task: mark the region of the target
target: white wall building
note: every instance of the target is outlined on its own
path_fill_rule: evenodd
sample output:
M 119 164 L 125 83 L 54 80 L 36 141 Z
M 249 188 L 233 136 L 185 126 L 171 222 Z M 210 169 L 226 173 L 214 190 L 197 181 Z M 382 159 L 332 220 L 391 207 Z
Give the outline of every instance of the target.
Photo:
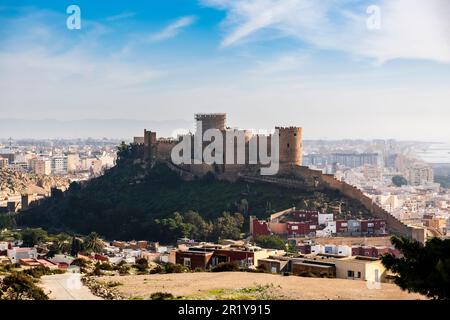
M 19 263 L 20 259 L 36 259 L 37 257 L 37 252 L 36 248 L 25 248 L 13 247 L 12 249 L 8 249 L 7 251 L 7 255 L 9 259 L 10 259 L 12 263 Z
M 317 254 L 324 253 L 324 247 L 322 245 L 318 244 L 314 245 L 312 245 L 311 248 L 311 254 Z
M 57 156 L 50 159 L 52 160 L 51 164 L 52 168 L 52 173 L 55 174 L 67 174 L 68 170 L 68 161 L 67 157 L 63 156 Z
M 319 225 L 325 225 L 328 223 L 326 222 L 330 222 L 334 221 L 334 215 L 332 214 L 325 214 L 319 213 L 318 217 L 318 221 Z

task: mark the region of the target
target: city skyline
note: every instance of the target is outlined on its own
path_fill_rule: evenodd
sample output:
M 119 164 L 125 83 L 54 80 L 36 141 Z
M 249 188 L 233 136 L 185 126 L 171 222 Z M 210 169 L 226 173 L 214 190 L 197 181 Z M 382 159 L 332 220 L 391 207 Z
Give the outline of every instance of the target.
M 241 128 L 271 129 L 274 124 L 303 126 L 306 139 L 340 139 L 347 138 L 445 141 L 450 132 L 446 122 L 449 112 L 450 93 L 446 84 L 450 79 L 450 42 L 447 38 L 450 28 L 446 13 L 450 13 L 450 4 L 444 0 L 420 1 L 320 1 L 293 0 L 273 1 L 234 1 L 220 0 L 180 1 L 173 0 L 158 4 L 89 2 L 50 1 L 44 4 L 26 0 L 19 7 L 12 1 L 6 0 L 0 8 L 0 62 L 1 118 L 28 120 L 55 119 L 59 121 L 90 119 L 134 119 L 164 122 L 170 120 L 190 121 L 191 114 L 197 112 L 227 112 L 232 123 Z M 81 8 L 82 30 L 68 30 L 66 8 L 74 3 Z M 367 29 L 367 8 L 372 5 L 379 6 L 381 14 L 381 30 Z M 116 131 L 112 128 L 103 136 L 110 136 Z

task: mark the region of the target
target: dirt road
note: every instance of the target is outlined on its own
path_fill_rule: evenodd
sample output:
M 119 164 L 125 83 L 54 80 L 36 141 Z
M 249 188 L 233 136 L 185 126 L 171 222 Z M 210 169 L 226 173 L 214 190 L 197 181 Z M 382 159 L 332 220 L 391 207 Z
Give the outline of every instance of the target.
M 92 294 L 88 288 L 82 284 L 81 280 L 81 276 L 79 274 L 65 273 L 67 274 L 62 274 L 46 276 L 42 277 L 39 285 L 49 296 L 53 300 L 100 300 L 102 299 Z

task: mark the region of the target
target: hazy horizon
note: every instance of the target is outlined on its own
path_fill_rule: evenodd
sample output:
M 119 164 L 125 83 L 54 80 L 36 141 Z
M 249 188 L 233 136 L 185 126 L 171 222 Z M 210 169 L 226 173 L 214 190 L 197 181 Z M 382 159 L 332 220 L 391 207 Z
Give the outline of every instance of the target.
M 256 0 L 169 0 L 162 2 L 131 1 L 107 3 L 79 0 L 75 3 L 81 8 L 81 30 L 69 30 L 66 26 L 68 4 L 53 1 L 45 2 L 3 0 L 0 10 L 0 118 L 73 120 L 78 119 L 148 119 L 166 122 L 172 120 L 191 123 L 195 112 L 227 112 L 230 127 L 271 129 L 275 126 L 303 126 L 305 139 L 339 139 L 348 138 L 441 141 L 450 136 L 450 92 L 449 88 L 450 78 L 450 2 L 443 0 L 359 0 L 318 1 L 302 0 L 260 1 Z M 105 128 L 104 134 L 90 128 L 86 135 L 110 136 L 121 134 L 137 135 L 142 128 Z M 375 5 L 380 11 L 379 29 L 368 29 L 368 8 Z M 2 136 L 36 136 L 41 132 L 7 132 L 0 128 Z M 62 127 L 54 135 L 68 136 L 74 133 Z
M 33 139 L 37 140 L 68 139 L 85 139 L 89 138 L 98 139 L 122 139 L 131 140 L 136 136 L 143 136 L 144 129 L 156 131 L 158 137 L 173 137 L 181 130 L 186 130 L 194 132 L 194 120 L 181 120 L 183 119 L 162 121 L 130 119 L 74 119 L 68 120 L 46 119 L 28 119 L 0 118 L 0 140 L 6 140 L 10 138 L 14 140 Z M 303 127 L 303 141 L 316 141 L 320 140 L 331 141 L 351 140 L 355 141 L 362 140 L 366 141 L 377 140 L 395 140 L 401 142 L 411 142 L 434 143 L 443 144 L 450 143 L 450 138 L 441 140 L 407 139 L 399 139 L 395 137 L 356 137 L 352 136 L 314 137 L 307 133 Z M 278 124 L 265 128 L 256 126 L 250 127 L 240 127 L 231 125 L 227 123 L 228 127 L 242 129 L 271 130 L 275 128 Z

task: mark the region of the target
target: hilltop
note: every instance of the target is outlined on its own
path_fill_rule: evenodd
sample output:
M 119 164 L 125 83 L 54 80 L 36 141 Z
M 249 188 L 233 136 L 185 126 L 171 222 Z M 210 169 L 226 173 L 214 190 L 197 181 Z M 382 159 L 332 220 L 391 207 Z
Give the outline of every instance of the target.
M 248 230 L 248 217 L 253 214 L 259 218 L 266 218 L 271 213 L 295 206 L 306 209 L 319 209 L 336 213 L 338 217 L 347 218 L 353 217 L 361 218 L 370 216 L 369 212 L 357 201 L 347 198 L 337 191 L 332 190 L 310 191 L 294 190 L 264 183 L 249 183 L 242 181 L 231 182 L 216 180 L 211 174 L 191 181 L 184 181 L 164 163 L 158 163 L 151 167 L 132 156 L 119 159 L 117 166 L 107 171 L 104 175 L 83 184 L 72 183 L 68 191 L 54 196 L 44 201 L 39 207 L 33 208 L 18 215 L 17 222 L 20 226 L 41 227 L 49 231 L 61 231 L 85 234 L 94 231 L 109 239 L 143 239 L 165 241 L 173 239 L 154 220 L 171 218 L 174 212 L 186 213 L 191 210 L 198 212 L 205 221 L 209 222 L 222 217 L 223 212 L 235 213 L 243 214 L 244 222 L 240 227 L 243 232 Z

